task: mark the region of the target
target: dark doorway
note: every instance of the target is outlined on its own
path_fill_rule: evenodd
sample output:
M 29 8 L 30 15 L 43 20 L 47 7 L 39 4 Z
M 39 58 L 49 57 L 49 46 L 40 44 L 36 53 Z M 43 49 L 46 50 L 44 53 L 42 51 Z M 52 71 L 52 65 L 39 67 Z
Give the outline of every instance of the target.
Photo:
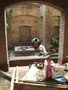
M 20 30 L 20 43 L 18 44 L 22 45 L 26 45 L 24 46 L 29 45 L 30 45 L 31 41 L 31 27 L 29 26 L 21 26 L 19 30 Z

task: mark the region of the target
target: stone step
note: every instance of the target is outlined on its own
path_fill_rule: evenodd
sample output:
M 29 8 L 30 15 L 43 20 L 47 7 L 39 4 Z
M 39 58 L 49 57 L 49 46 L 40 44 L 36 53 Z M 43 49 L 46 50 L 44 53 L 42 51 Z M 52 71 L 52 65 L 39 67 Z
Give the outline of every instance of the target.
M 54 59 L 52 60 L 57 59 L 58 59 L 58 57 L 51 57 L 51 59 Z
M 51 57 L 51 61 L 52 59 L 56 64 L 58 61 L 58 56 L 54 57 Z
M 55 57 L 58 56 L 58 53 L 55 53 L 51 54 L 51 57 Z

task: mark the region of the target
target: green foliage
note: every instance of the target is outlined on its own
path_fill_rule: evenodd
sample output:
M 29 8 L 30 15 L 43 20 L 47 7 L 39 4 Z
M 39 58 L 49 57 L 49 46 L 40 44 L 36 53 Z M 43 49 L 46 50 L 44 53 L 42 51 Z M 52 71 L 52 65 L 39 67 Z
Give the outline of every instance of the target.
M 13 10 L 12 8 L 8 8 L 6 11 L 6 17 L 8 20 L 11 16 L 11 14 Z
M 55 36 L 51 36 L 50 41 L 50 50 L 53 52 L 58 52 L 59 44 L 59 34 L 57 34 L 55 38 Z
M 13 9 L 12 8 L 8 8 L 6 11 L 6 23 L 7 21 L 6 26 L 9 31 L 10 29 L 10 19 Z

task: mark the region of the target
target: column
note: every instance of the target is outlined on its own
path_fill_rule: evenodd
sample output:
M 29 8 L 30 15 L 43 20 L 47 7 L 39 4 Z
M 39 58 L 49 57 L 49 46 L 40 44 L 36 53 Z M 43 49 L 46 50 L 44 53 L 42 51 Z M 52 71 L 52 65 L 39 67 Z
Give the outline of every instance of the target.
M 63 63 L 68 62 L 68 59 L 66 59 L 66 56 L 68 56 L 68 12 L 65 12 L 65 25 L 64 38 L 64 42 L 63 55 Z
M 5 16 L 4 9 L 2 7 L 0 10 L 0 69 L 5 70 L 3 71 L 8 71 L 8 64 L 9 66 L 8 57 L 8 53 L 7 50 L 8 52 L 7 45 L 7 33 L 6 35 L 7 31 L 5 29 Z
M 45 5 L 41 5 L 40 9 L 40 13 L 43 18 L 43 44 L 45 47 Z
M 68 56 L 68 13 L 67 12 L 63 12 L 61 15 L 60 24 L 60 34 L 59 47 L 59 57 L 58 61 L 59 63 L 63 63 L 67 62 L 66 56 Z
M 63 56 L 64 48 L 64 37 L 65 25 L 65 17 L 64 12 L 61 12 L 60 23 L 60 29 L 59 34 L 60 32 L 59 39 L 59 50 L 58 63 L 61 64 L 62 64 L 63 60 Z

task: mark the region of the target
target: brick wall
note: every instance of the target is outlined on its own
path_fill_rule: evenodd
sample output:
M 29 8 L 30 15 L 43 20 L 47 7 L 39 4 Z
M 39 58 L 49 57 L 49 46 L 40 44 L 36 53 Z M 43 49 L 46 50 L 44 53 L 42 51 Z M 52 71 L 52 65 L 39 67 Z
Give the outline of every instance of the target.
M 28 9 L 30 8 L 24 8 L 20 5 L 22 4 L 19 4 L 18 8 L 17 5 L 13 7 L 13 10 L 12 15 L 10 21 L 11 30 L 9 31 L 8 32 L 8 39 L 9 49 L 11 47 L 12 48 L 16 45 L 21 45 L 20 42 L 20 40 L 21 42 L 20 37 L 22 37 L 23 34 L 24 36 L 23 37 L 26 35 L 28 38 L 28 40 L 26 41 L 26 38 L 24 38 L 24 42 L 22 38 L 22 45 L 24 45 L 23 42 L 26 43 L 27 46 L 28 45 L 32 42 L 31 41 L 34 37 L 38 37 L 42 42 L 43 31 L 42 30 L 42 19 L 40 17 L 40 9 L 35 7 Z M 28 33 L 24 34 L 26 33 L 22 34 L 20 34 L 20 27 L 30 27 L 31 28 L 31 32 L 30 36 L 31 36 L 31 40 L 30 40 L 29 44 L 27 43 L 26 42 L 28 41 L 30 37 L 28 37 Z
M 28 9 L 28 4 L 23 5 L 23 3 L 21 4 L 17 4 L 13 6 L 12 5 L 13 9 L 12 15 L 10 21 L 11 31 L 8 31 L 8 39 L 9 47 L 14 47 L 16 45 L 20 45 L 20 40 L 21 42 L 20 37 L 20 33 L 19 35 L 20 28 L 18 27 L 26 26 L 30 26 L 31 28 L 31 39 L 35 37 L 38 37 L 42 42 L 43 40 L 42 41 L 43 37 L 43 18 L 40 18 L 40 8 L 35 6 L 31 7 L 33 8 L 29 7 Z M 60 11 L 58 11 L 58 10 L 53 8 L 49 6 L 46 6 L 45 16 L 46 14 L 45 19 L 45 44 L 48 51 L 50 48 L 50 39 L 51 35 L 57 34 L 56 33 L 56 31 L 54 26 L 55 26 L 54 20 L 54 16 L 60 16 Z M 25 40 L 24 40 L 25 42 L 24 43 L 28 42 Z M 30 44 L 25 44 L 28 45 Z M 52 11 L 54 12 L 51 12 Z

